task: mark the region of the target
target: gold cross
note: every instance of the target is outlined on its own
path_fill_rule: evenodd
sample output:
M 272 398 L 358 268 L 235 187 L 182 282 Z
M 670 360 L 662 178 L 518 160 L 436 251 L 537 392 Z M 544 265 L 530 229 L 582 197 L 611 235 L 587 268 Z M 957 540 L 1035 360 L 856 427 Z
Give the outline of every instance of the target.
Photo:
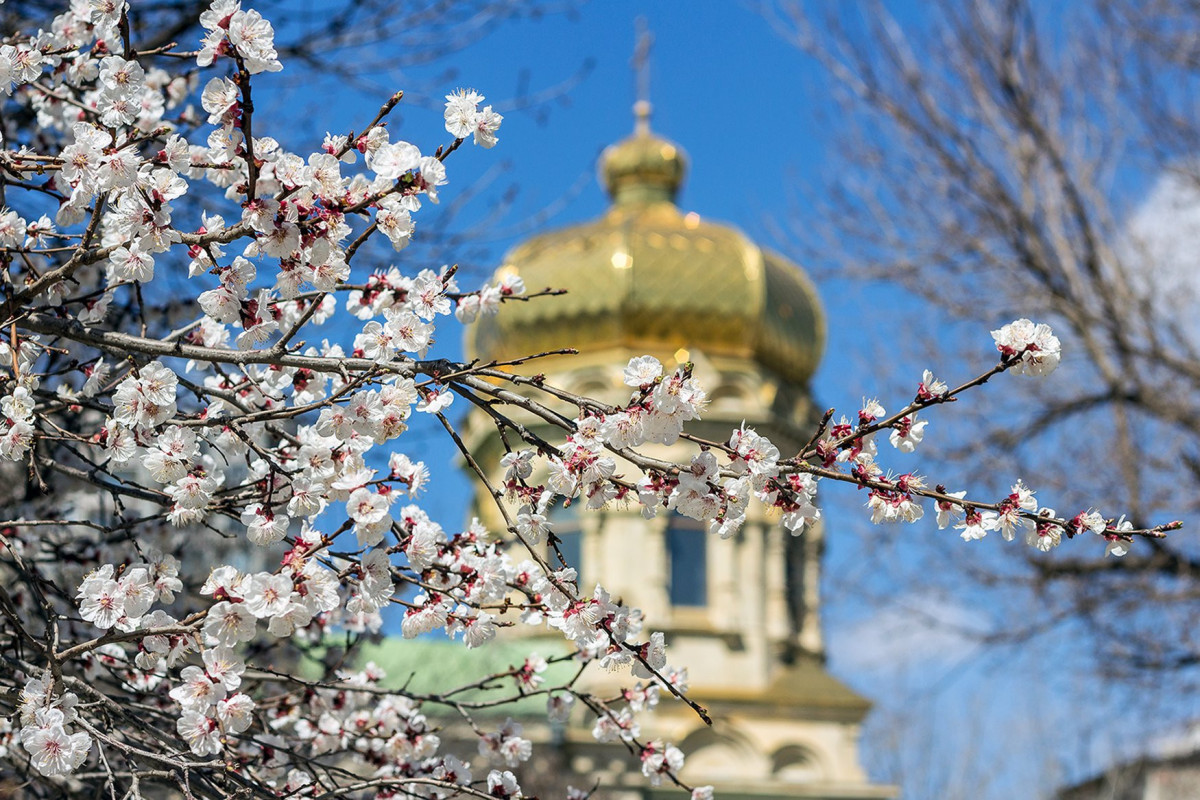
M 649 121 L 651 110 L 649 98 L 650 65 L 649 60 L 651 47 L 653 43 L 653 36 L 649 31 L 645 16 L 639 16 L 636 21 L 637 36 L 634 51 L 629 63 L 635 72 L 636 94 L 637 99 L 634 105 L 635 121 L 635 133 L 646 135 L 649 131 Z

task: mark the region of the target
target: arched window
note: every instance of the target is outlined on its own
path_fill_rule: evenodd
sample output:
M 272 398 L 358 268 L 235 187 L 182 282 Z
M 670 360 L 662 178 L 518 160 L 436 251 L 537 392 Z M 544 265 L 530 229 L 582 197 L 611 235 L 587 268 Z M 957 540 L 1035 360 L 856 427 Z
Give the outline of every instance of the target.
M 671 605 L 696 607 L 707 605 L 707 534 L 704 523 L 673 512 L 668 519 L 666 534 L 666 543 L 668 563 L 668 595 Z
M 764 774 L 769 768 L 765 754 L 747 738 L 743 732 L 729 724 L 717 721 L 718 730 L 706 729 L 697 730 L 686 736 L 678 745 L 687 756 L 681 777 L 691 783 L 744 782 L 747 776 Z
M 778 780 L 793 783 L 809 783 L 821 781 L 824 777 L 824 772 L 819 761 L 813 753 L 803 746 L 792 744 L 781 748 L 772 755 L 772 772 Z

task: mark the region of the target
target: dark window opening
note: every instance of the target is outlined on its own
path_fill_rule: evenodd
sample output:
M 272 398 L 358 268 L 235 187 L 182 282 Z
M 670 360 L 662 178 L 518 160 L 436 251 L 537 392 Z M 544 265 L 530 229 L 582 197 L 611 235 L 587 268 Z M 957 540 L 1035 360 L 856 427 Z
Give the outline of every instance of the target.
M 548 516 L 555 535 L 559 541 L 558 548 L 567 566 L 574 568 L 581 582 L 583 574 L 583 535 L 577 510 L 574 506 L 567 508 L 557 505 L 550 509 Z M 550 553 L 551 566 L 557 567 L 557 557 Z
M 668 594 L 671 605 L 696 607 L 707 605 L 707 534 L 704 523 L 673 513 L 669 519 L 666 534 L 666 544 L 668 560 Z

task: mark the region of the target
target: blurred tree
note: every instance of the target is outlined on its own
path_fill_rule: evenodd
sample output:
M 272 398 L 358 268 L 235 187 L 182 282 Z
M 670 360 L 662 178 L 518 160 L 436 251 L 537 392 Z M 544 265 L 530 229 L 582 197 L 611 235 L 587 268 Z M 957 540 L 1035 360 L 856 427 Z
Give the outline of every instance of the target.
M 1026 478 L 1047 488 L 1081 472 L 1104 476 L 1137 524 L 1168 508 L 1185 519 L 1185 532 L 1168 540 L 1140 543 L 1126 559 L 1101 558 L 1073 549 L 1050 559 L 1024 552 L 983 571 L 975 558 L 967 580 L 1011 593 L 1014 582 L 1032 588 L 1039 612 L 1001 638 L 1010 641 L 1084 622 L 1092 632 L 1105 677 L 1183 670 L 1175 678 L 1190 682 L 1200 658 L 1200 536 L 1200 328 L 1196 314 L 1200 285 L 1196 243 L 1200 229 L 1200 123 L 1194 109 L 1200 82 L 1200 5 L 1192 0 L 1116 0 L 1059 4 L 1006 0 L 934 3 L 921 11 L 877 3 L 834 6 L 782 0 L 762 9 L 784 36 L 823 65 L 836 88 L 838 107 L 829 119 L 842 149 L 827 184 L 815 188 L 791 232 L 802 262 L 903 288 L 930 304 L 926 327 L 983 318 L 996 323 L 1016 315 L 1051 320 L 1075 357 L 1064 363 L 1075 379 L 1046 393 L 1032 386 L 989 397 L 993 406 L 978 413 L 979 434 L 956 457 L 987 479 L 997 453 L 1025 455 Z M 1082 506 L 1096 499 L 1065 494 Z M 996 417 L 996 402 L 1009 407 Z

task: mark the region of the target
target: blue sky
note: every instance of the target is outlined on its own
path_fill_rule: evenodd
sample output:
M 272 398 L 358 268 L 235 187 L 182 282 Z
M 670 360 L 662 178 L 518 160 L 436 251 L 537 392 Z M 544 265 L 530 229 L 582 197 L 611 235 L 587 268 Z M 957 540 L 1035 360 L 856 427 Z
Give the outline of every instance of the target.
M 286 90 L 267 94 L 262 114 L 292 123 L 289 145 L 302 150 L 316 123 L 338 130 L 361 127 L 390 92 L 403 88 L 410 94 L 393 123 L 394 134 L 428 149 L 445 140 L 440 111 L 441 94 L 459 85 L 479 89 L 505 116 L 497 149 L 465 148 L 451 158 L 442 209 L 421 212 L 417 230 L 464 193 L 475 195 L 456 217 L 453 229 L 472 236 L 466 285 L 479 280 L 509 246 L 532 232 L 600 215 L 608 202 L 594 177 L 601 149 L 631 133 L 635 81 L 629 64 L 639 15 L 654 35 L 650 80 L 654 130 L 682 145 L 691 164 L 679 205 L 739 227 L 758 241 L 786 252 L 793 243 L 778 233 L 782 226 L 813 224 L 799 197 L 831 181 L 839 119 L 830 112 L 832 87 L 820 71 L 746 4 L 721 2 L 598 0 L 563 13 L 505 22 L 461 52 L 401 77 L 375 76 L 379 92 L 339 92 L 276 78 Z M 899 770 L 911 797 L 936 796 L 938 780 L 977 788 L 978 797 L 1025 796 L 1102 767 L 1115 751 L 1124 702 L 1154 700 L 1135 689 L 1113 688 L 1046 665 L 1074 664 L 1087 646 L 1066 636 L 1037 647 L 982 650 L 954 629 L 987 633 L 1003 625 L 1006 614 L 1029 612 L 988 605 L 997 595 L 888 584 L 885 559 L 910 559 L 908 545 L 891 538 L 872 555 L 854 492 L 828 497 L 830 545 L 825 614 L 834 671 L 882 706 L 868 729 L 866 758 L 878 771 Z M 920 313 L 917 302 L 878 287 L 853 285 L 813 263 L 830 321 L 827 355 L 813 385 L 821 403 L 849 413 L 879 386 L 871 374 L 881 352 L 896 346 L 894 327 Z M 439 483 L 423 504 L 448 527 L 458 524 L 467 484 L 450 463 L 452 452 L 435 432 L 415 431 L 404 447 L 428 461 Z M 956 536 L 944 537 L 947 555 L 933 559 L 937 569 L 959 569 L 980 550 L 965 554 Z M 898 3 L 896 14 L 907 24 L 921 23 L 920 3 Z M 978 365 L 991 358 L 986 326 L 980 325 Z M 866 581 L 888 605 L 881 607 L 854 591 Z M 912 359 L 900 365 L 914 387 L 924 365 Z M 904 530 L 903 536 L 932 538 L 939 535 L 931 524 Z M 932 316 L 926 330 L 948 335 L 950 324 Z M 502 195 L 512 199 L 499 220 L 490 215 Z M 458 355 L 459 342 L 443 340 L 443 354 Z M 398 263 L 413 267 L 409 252 Z

